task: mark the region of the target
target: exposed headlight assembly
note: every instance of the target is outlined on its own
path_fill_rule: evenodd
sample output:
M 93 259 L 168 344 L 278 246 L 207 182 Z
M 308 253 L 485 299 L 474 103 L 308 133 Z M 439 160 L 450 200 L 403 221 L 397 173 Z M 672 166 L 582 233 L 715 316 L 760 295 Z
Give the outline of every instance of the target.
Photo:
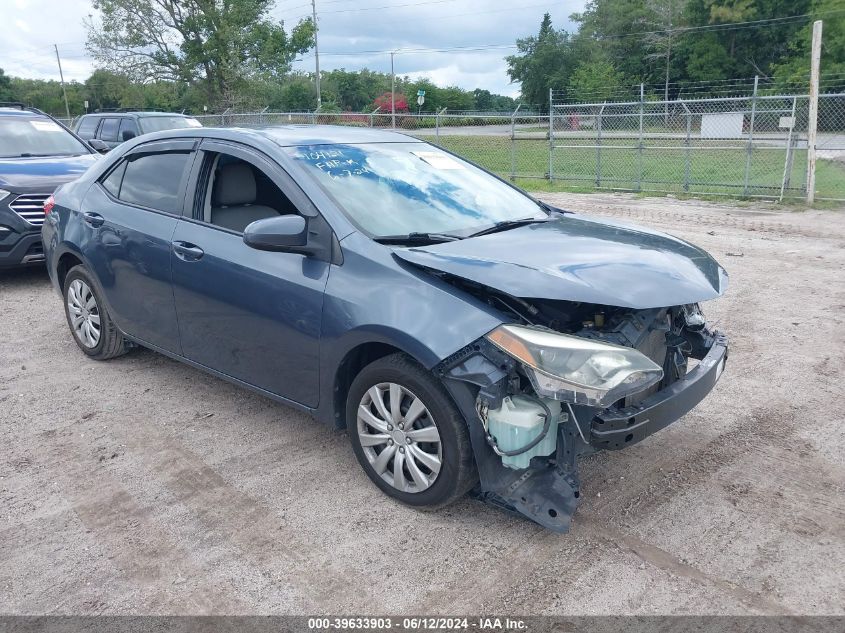
M 538 395 L 576 404 L 605 407 L 626 396 L 643 390 L 660 381 L 663 376 L 662 368 L 635 349 L 522 325 L 501 325 L 485 336 L 490 342 L 523 364 L 525 371 Z
M 10 193 L 11 192 L 1 189 L 0 190 L 0 201 L 1 201 L 7 197 Z

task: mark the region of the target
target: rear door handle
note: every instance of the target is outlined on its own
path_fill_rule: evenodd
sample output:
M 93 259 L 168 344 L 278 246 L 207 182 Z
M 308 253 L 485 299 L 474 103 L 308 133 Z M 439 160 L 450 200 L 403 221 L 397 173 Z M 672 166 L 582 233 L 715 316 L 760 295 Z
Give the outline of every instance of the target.
M 83 217 L 84 221 L 93 227 L 97 228 L 104 224 L 105 220 L 100 214 L 92 212 L 84 212 Z
M 204 254 L 203 249 L 191 243 L 182 241 L 173 241 L 172 245 L 175 255 L 184 261 L 195 261 L 200 259 Z

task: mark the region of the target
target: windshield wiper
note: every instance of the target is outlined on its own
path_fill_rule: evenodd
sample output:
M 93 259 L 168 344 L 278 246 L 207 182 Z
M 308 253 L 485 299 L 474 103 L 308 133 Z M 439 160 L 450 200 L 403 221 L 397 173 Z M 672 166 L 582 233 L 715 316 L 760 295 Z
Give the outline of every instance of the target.
M 377 236 L 373 238 L 374 241 L 384 244 L 398 244 L 421 243 L 431 244 L 449 242 L 459 240 L 463 238 L 453 235 L 441 233 L 412 232 L 404 235 Z
M 531 217 L 514 220 L 506 220 L 495 223 L 494 225 L 471 234 L 466 237 L 470 238 L 490 234 L 507 230 L 521 226 L 530 225 L 530 224 L 547 222 L 551 218 L 535 218 Z

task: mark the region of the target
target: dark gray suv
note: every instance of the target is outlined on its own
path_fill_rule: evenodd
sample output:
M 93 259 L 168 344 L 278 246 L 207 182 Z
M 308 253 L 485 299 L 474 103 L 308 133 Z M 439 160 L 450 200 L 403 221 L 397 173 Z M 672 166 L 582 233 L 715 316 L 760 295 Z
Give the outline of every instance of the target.
M 44 220 L 44 203 L 58 186 L 75 179 L 100 158 L 91 148 L 52 117 L 36 109 L 17 104 L 0 104 L 0 269 L 41 263 L 44 259 L 40 230 Z
M 203 127 L 197 119 L 178 113 L 131 111 L 110 111 L 83 115 L 75 122 L 74 130 L 79 136 L 88 141 L 97 140 L 102 141 L 108 148 L 112 149 L 122 143 L 143 134 L 172 129 L 178 129 L 196 127 Z

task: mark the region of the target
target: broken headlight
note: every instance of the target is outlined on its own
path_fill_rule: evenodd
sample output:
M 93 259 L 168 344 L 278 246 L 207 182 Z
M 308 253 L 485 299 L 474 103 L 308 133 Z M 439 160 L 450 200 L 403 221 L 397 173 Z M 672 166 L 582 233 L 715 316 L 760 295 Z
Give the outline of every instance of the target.
M 623 397 L 643 390 L 660 381 L 663 376 L 662 368 L 635 349 L 522 325 L 501 325 L 485 336 L 491 343 L 523 364 L 525 371 L 538 395 L 577 404 L 606 407 Z

